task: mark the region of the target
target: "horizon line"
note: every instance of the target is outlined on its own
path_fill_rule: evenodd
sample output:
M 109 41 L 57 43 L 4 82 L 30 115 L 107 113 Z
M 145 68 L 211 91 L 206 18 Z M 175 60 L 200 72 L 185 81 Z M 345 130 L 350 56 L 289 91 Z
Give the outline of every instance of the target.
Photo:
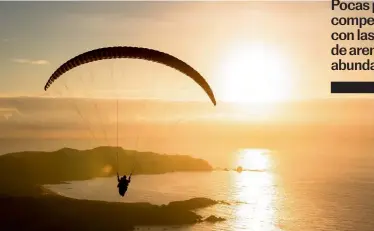
M 69 96 L 53 96 L 41 94 L 39 95 L 0 95 L 0 99 L 12 99 L 23 98 L 46 99 L 65 99 L 88 100 L 109 100 L 132 101 L 155 101 L 169 103 L 207 103 L 211 104 L 211 101 L 199 100 L 172 99 L 156 98 L 146 97 L 148 98 L 132 97 L 101 97 Z M 236 104 L 240 105 L 255 104 L 280 104 L 285 103 L 306 102 L 317 101 L 340 100 L 374 100 L 374 98 L 369 96 L 367 97 L 362 96 L 358 97 L 350 97 L 346 95 L 345 97 L 341 96 L 335 96 L 331 93 L 331 97 L 324 97 L 304 98 L 288 99 L 276 101 L 260 101 L 256 102 L 252 101 L 244 102 L 246 101 L 238 102 L 226 100 L 221 100 L 217 99 L 217 103 L 228 104 Z

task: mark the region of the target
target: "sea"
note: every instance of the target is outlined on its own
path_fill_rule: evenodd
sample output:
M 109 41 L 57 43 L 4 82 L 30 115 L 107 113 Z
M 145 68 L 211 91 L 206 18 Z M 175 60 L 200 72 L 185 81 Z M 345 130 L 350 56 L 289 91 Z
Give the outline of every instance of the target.
M 245 171 L 239 172 L 232 170 L 217 170 L 209 172 L 177 172 L 154 175 L 134 175 L 126 196 L 122 198 L 118 196 L 115 177 L 98 178 L 84 181 L 75 181 L 57 185 L 44 186 L 63 196 L 80 199 L 120 202 L 147 202 L 159 205 L 168 203 L 172 201 L 185 200 L 197 197 L 203 197 L 226 202 L 209 207 L 195 211 L 205 218 L 211 215 L 227 219 L 213 224 L 206 222 L 185 226 L 137 227 L 137 230 L 151 230 L 204 231 L 208 230 L 227 231 L 249 230 L 258 231 L 327 231 L 331 230 L 348 231 L 374 231 L 374 182 L 373 159 L 370 154 L 357 156 L 345 157 L 314 155 L 314 158 L 299 156 L 297 160 L 290 157 L 285 162 L 285 156 L 270 150 L 246 149 L 239 151 L 242 156 L 241 162 Z

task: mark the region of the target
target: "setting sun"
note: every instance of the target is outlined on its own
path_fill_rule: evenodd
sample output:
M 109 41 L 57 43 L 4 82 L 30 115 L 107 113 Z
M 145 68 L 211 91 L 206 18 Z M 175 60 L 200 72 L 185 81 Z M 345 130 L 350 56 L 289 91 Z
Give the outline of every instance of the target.
M 254 45 L 240 45 L 228 52 L 224 61 L 221 66 L 222 84 L 222 100 L 231 102 L 244 103 L 275 102 L 276 101 L 283 100 L 289 97 L 289 87 L 291 83 L 286 59 L 282 55 L 279 51 L 264 44 L 258 44 Z
M 245 169 L 258 171 L 262 171 L 267 169 L 270 167 L 269 158 L 266 154 L 267 150 L 257 149 L 243 149 L 238 152 L 238 158 L 237 163 Z

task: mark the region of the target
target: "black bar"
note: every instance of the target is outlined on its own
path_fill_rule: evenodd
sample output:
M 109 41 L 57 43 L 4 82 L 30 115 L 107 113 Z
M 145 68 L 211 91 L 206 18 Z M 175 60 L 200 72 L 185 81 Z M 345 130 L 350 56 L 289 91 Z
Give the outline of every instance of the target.
M 374 82 L 331 82 L 331 93 L 374 93 Z

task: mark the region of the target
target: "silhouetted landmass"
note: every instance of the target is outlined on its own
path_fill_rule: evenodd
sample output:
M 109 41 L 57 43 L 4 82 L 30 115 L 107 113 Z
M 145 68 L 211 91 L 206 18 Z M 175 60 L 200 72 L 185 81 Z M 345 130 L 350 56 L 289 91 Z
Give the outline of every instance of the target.
M 53 184 L 76 180 L 85 180 L 97 177 L 112 176 L 117 174 L 112 166 L 116 166 L 116 151 L 118 151 L 120 162 L 120 169 L 124 172 L 130 172 L 136 164 L 136 174 L 156 174 L 174 171 L 209 171 L 213 169 L 206 161 L 183 155 L 164 155 L 148 152 L 140 152 L 109 147 L 101 147 L 82 151 L 66 148 L 53 152 L 29 152 L 13 153 L 0 156 L 0 230 L 25 230 L 29 231 L 40 230 L 68 231 L 73 230 L 133 230 L 135 226 L 170 225 L 181 225 L 192 224 L 203 221 L 202 217 L 198 215 L 191 210 L 213 205 L 219 202 L 204 198 L 196 198 L 185 201 L 172 202 L 167 205 L 158 206 L 147 203 L 120 203 L 73 199 L 60 196 L 41 186 L 45 184 Z
M 188 200 L 182 201 L 177 201 L 171 202 L 167 205 L 171 208 L 176 209 L 185 209 L 192 210 L 213 205 L 218 203 L 220 202 L 216 201 L 206 198 L 193 198 Z
M 203 221 L 202 217 L 191 211 L 189 208 L 202 208 L 216 203 L 215 201 L 204 198 L 196 198 L 191 200 L 178 202 L 173 202 L 168 205 L 157 206 L 146 203 L 123 203 L 107 202 L 83 200 L 79 200 L 57 196 L 50 195 L 41 197 L 0 197 L 1 210 L 0 211 L 0 230 L 17 230 L 21 231 L 46 230 L 62 231 L 79 230 L 133 230 L 135 226 L 172 225 L 181 225 L 192 224 Z
M 219 217 L 217 217 L 213 215 L 212 215 L 208 217 L 203 221 L 205 221 L 213 223 L 223 221 L 227 220 L 226 219 Z
M 134 169 L 134 174 L 158 174 L 179 171 L 211 171 L 212 168 L 207 161 L 200 159 L 196 159 L 186 155 L 168 155 L 149 152 L 139 152 L 131 150 L 125 150 L 121 148 L 107 147 L 100 147 L 89 150 L 78 150 L 65 148 L 52 152 L 26 152 L 12 153 L 0 156 L 0 193 L 4 193 L 12 195 L 28 190 L 36 185 L 53 184 L 57 184 L 66 181 L 73 181 L 86 180 L 98 177 L 114 176 L 116 173 L 117 160 L 116 153 L 118 150 L 119 160 L 119 168 L 121 174 L 129 174 Z

